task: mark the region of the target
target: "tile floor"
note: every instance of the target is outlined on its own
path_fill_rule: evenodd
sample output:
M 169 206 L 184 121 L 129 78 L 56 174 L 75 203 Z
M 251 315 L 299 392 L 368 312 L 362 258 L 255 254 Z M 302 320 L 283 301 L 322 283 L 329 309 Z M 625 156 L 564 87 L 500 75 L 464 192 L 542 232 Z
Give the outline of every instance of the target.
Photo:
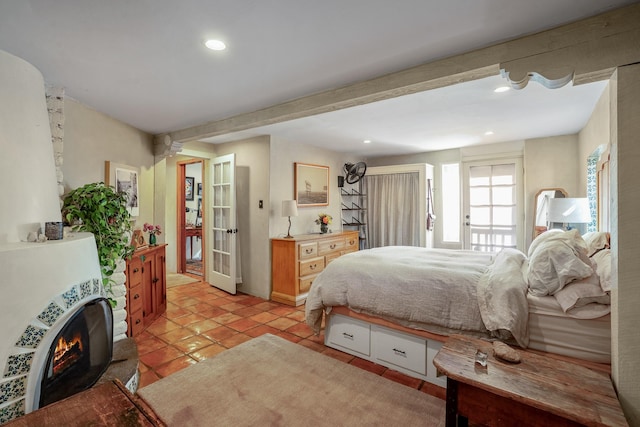
M 141 372 L 140 387 L 145 386 L 182 369 L 265 333 L 270 333 L 347 363 L 444 399 L 444 389 L 373 363 L 327 347 L 323 343 L 324 335 L 315 336 L 304 322 L 304 306 L 292 307 L 245 294 L 230 295 L 203 282 L 197 282 L 167 289 L 168 310 L 135 339 L 138 345 Z

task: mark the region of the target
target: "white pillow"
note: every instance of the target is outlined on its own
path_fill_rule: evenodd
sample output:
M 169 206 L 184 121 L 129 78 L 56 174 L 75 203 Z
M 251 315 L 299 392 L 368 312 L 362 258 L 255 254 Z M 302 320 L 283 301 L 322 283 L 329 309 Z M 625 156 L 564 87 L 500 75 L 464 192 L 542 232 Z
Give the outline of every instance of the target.
M 584 306 L 591 303 L 606 304 L 610 304 L 610 295 L 604 292 L 600 285 L 598 275 L 595 273 L 584 279 L 574 281 L 568 284 L 560 290 L 554 295 L 560 305 L 565 313 L 572 309 Z
M 553 295 L 570 282 L 591 276 L 594 272 L 590 259 L 586 256 L 586 244 L 576 229 L 567 232 L 557 233 L 552 233 L 544 239 L 538 240 L 547 233 L 543 233 L 533 242 L 537 245 L 532 244 L 533 250 L 530 249 L 529 267 L 527 277 L 530 294 L 538 296 Z
M 611 291 L 611 249 L 603 249 L 592 256 L 592 260 L 596 265 L 596 272 L 599 277 L 600 285 L 603 291 L 607 293 Z
M 530 246 L 528 250 L 527 257 L 531 257 L 536 248 L 541 244 L 550 239 L 563 238 L 564 234 L 564 231 L 560 229 L 551 229 L 537 236 L 533 241 Z
M 587 252 L 590 257 L 602 249 L 609 248 L 609 234 L 606 232 L 588 232 L 582 236 L 586 244 L 587 244 L 588 252 Z

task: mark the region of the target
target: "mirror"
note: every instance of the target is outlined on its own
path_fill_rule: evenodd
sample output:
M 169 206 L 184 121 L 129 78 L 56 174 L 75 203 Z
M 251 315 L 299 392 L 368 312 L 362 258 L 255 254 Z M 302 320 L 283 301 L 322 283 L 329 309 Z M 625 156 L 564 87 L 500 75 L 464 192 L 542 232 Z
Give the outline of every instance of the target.
M 568 193 L 563 188 L 543 188 L 537 192 L 534 198 L 534 219 L 533 240 L 540 234 L 547 230 L 547 218 L 548 200 L 551 198 L 564 198 L 568 197 Z

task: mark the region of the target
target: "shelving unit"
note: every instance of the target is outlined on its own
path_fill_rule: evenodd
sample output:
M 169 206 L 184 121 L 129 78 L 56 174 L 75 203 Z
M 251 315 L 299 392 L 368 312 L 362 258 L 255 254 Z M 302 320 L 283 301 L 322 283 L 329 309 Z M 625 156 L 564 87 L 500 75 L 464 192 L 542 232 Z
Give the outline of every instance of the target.
M 348 230 L 355 230 L 359 232 L 359 246 L 360 250 L 367 248 L 366 239 L 365 221 L 366 217 L 366 195 L 362 193 L 359 185 L 355 185 L 347 189 L 343 186 L 340 190 L 341 196 L 341 212 L 343 229 Z

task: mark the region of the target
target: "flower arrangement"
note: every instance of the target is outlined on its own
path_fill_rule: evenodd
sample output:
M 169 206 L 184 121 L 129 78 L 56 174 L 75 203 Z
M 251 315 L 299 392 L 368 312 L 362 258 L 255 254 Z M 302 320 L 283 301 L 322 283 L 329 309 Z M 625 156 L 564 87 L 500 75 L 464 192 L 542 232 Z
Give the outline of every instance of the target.
M 319 215 L 318 213 L 318 219 L 315 220 L 316 224 L 323 225 L 323 224 L 326 225 L 331 224 L 332 220 L 332 216 L 324 213 L 320 213 Z
M 143 227 L 143 231 L 146 232 L 150 233 L 150 235 L 157 235 L 161 234 L 161 229 L 160 225 L 154 225 L 146 223 L 145 223 Z

